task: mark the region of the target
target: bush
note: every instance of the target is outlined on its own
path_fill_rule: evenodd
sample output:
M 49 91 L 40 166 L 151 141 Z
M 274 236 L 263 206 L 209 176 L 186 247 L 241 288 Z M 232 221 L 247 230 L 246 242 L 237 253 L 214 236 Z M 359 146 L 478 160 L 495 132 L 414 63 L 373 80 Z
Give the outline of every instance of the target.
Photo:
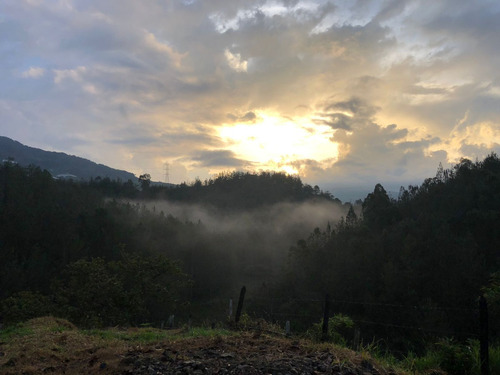
M 5 323 L 10 324 L 25 321 L 37 317 L 49 315 L 54 312 L 54 305 L 48 297 L 37 292 L 25 291 L 14 294 L 14 295 L 3 300 L 0 305 L 0 315 Z
M 98 327 L 110 324 L 123 324 L 127 323 L 127 319 L 125 305 L 126 301 L 122 285 L 119 279 L 111 273 L 107 265 L 103 259 L 99 258 L 95 258 L 90 261 L 84 260 L 80 260 L 67 266 L 63 273 L 63 277 L 55 283 L 54 293 L 57 297 L 57 301 L 65 315 L 74 323 L 87 327 Z
M 173 313 L 180 303 L 180 290 L 188 283 L 186 275 L 182 273 L 177 265 L 164 257 L 147 257 L 123 255 L 123 259 L 116 262 L 107 262 L 101 258 L 95 258 L 89 261 L 83 259 L 68 265 L 62 274 L 61 278 L 54 283 L 53 291 L 58 303 L 66 317 L 76 324 L 88 327 L 98 327 L 114 325 L 137 325 L 150 322 Z
M 327 340 L 336 344 L 343 346 L 347 346 L 349 341 L 348 337 L 353 335 L 354 323 L 352 319 L 348 316 L 341 314 L 335 314 L 334 316 L 329 318 L 328 327 Z M 316 340 L 320 340 L 324 339 L 322 331 L 322 321 L 314 324 L 312 328 L 307 331 L 306 335 L 310 338 Z
M 451 375 L 467 375 L 471 373 L 474 362 L 474 354 L 471 346 L 458 343 L 452 339 L 443 339 L 436 344 L 436 353 L 440 368 Z

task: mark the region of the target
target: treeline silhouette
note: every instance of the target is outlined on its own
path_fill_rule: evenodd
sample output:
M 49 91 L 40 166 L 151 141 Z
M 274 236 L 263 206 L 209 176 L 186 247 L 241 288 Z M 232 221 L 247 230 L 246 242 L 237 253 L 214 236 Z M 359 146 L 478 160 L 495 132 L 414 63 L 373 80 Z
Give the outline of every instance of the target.
M 401 189 L 397 200 L 390 199 L 380 183 L 363 201 L 361 219 L 352 211 L 333 228 L 317 229 L 307 239 L 299 241 L 291 250 L 289 268 L 280 290 L 281 297 L 288 295 L 291 299 L 314 292 L 321 296 L 329 292 L 332 298 L 338 300 L 337 309 L 357 320 L 372 322 L 363 328 L 366 337 L 387 337 L 392 345 L 408 348 L 409 342 L 416 346 L 411 349 L 416 350 L 430 335 L 425 333 L 433 330 L 444 332 L 457 338 L 470 338 L 471 333 L 478 332 L 477 304 L 479 295 L 486 294 L 490 307 L 493 338 L 498 338 L 500 293 L 498 276 L 500 256 L 500 159 L 492 153 L 482 161 L 474 162 L 463 160 L 452 168 L 444 170 L 440 164 L 436 177 L 427 179 L 420 185 Z M 419 327 L 421 331 L 399 329 L 398 327 Z
M 434 337 L 426 332 L 441 332 L 464 339 L 477 330 L 475 317 L 478 295 L 485 294 L 490 305 L 493 339 L 498 338 L 500 297 L 500 159 L 493 153 L 481 161 L 463 160 L 451 169 L 439 167 L 436 177 L 425 180 L 421 185 L 401 189 L 398 199 L 391 199 L 379 183 L 364 200 L 361 207 L 343 204 L 329 193 L 302 183 L 300 178 L 279 173 L 226 173 L 213 179 L 170 187 L 152 185 L 144 175 L 140 183 L 97 178 L 85 183 L 56 180 L 47 172 L 35 167 L 25 168 L 6 162 L 0 168 L 0 318 L 7 323 L 49 313 L 65 317 L 82 326 L 92 326 L 157 322 L 183 310 L 186 316 L 194 310 L 211 320 L 210 311 L 202 309 L 205 302 L 226 298 L 244 283 L 273 302 L 283 320 L 288 315 L 318 316 L 321 305 L 304 303 L 308 298 L 321 301 L 327 292 L 334 302 L 331 311 L 348 315 L 361 325 L 361 334 L 366 339 L 384 337 L 392 348 L 417 350 Z M 278 257 L 271 251 L 276 245 L 249 224 L 234 223 L 239 232 L 212 230 L 215 224 L 181 219 L 160 210 L 161 202 L 173 202 L 211 207 L 238 217 L 250 211 L 267 212 L 274 204 L 313 202 L 312 208 L 334 203 L 344 215 L 338 222 L 318 223 L 318 228 Z M 287 231 L 276 231 L 291 245 L 296 242 L 297 228 Z M 252 312 L 263 317 L 270 306 L 253 304 Z M 421 328 L 423 332 L 404 330 L 400 327 Z
M 206 204 L 225 210 L 254 209 L 263 206 L 283 202 L 301 202 L 315 198 L 331 200 L 341 203 L 331 193 L 322 191 L 317 185 L 313 187 L 307 184 L 303 184 L 299 177 L 285 174 L 286 173 L 266 172 L 255 173 L 234 171 L 219 174 L 215 177 L 202 181 L 198 178 L 191 184 L 184 183 L 170 187 L 158 185 L 154 186 L 143 184 L 142 197 L 149 199 L 166 199 L 170 201 L 189 203 Z

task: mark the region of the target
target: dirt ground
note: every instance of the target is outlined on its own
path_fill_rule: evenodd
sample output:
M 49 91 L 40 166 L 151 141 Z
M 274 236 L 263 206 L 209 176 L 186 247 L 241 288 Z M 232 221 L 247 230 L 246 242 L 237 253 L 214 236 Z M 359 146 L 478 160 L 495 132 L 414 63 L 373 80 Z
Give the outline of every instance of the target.
M 213 337 L 183 337 L 175 334 L 170 338 L 161 337 L 155 342 L 142 343 L 133 339 L 110 339 L 95 335 L 83 333 L 66 321 L 53 318 L 40 318 L 46 321 L 36 320 L 0 343 L 0 374 L 10 375 L 19 374 L 142 374 L 146 375 L 173 374 L 329 374 L 356 375 L 396 375 L 397 373 L 376 363 L 367 356 L 329 345 L 259 333 L 240 332 L 228 335 L 217 335 Z

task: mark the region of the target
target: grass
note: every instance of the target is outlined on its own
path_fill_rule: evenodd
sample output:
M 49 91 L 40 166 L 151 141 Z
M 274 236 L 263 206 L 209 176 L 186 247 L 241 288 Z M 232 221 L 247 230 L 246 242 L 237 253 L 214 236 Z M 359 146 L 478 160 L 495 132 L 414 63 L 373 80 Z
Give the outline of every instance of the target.
M 429 348 L 424 356 L 418 356 L 410 352 L 402 359 L 397 359 L 390 353 L 381 351 L 376 344 L 372 344 L 362 349 L 362 353 L 367 353 L 378 361 L 392 368 L 396 368 L 407 372 L 410 374 L 420 374 L 481 375 L 479 355 L 479 340 L 471 340 L 465 344 L 460 344 L 448 339 L 444 339 L 439 343 Z M 490 374 L 500 374 L 500 345 L 491 344 L 489 350 L 489 362 Z M 470 357 L 467 360 L 462 357 L 464 352 L 469 353 Z M 447 343 L 447 350 L 443 351 L 443 342 Z M 469 366 L 465 365 L 469 362 Z
M 33 330 L 28 327 L 26 327 L 22 324 L 19 324 L 14 326 L 10 326 L 3 330 L 0 330 L 0 341 L 4 342 L 9 340 L 13 337 L 21 337 L 33 334 Z
M 120 361 L 129 350 L 140 351 L 162 350 L 167 346 L 173 345 L 179 348 L 189 348 L 196 342 L 201 343 L 209 341 L 217 345 L 225 341 L 238 340 L 242 337 L 259 337 L 255 331 L 246 332 L 230 330 L 223 327 L 210 328 L 204 327 L 186 327 L 170 330 L 162 330 L 150 327 L 130 328 L 123 329 L 117 328 L 80 330 L 68 321 L 52 317 L 42 317 L 0 330 L 0 373 L 8 375 L 21 373 L 32 374 L 47 372 L 77 374 L 83 371 L 98 371 L 100 363 L 106 363 L 110 370 L 120 368 Z M 480 375 L 479 354 L 479 342 L 473 341 L 461 345 L 452 340 L 444 340 L 445 346 L 441 343 L 431 346 L 425 355 L 420 356 L 410 353 L 400 360 L 382 349 L 374 342 L 361 348 L 358 353 L 331 343 L 313 341 L 296 337 L 290 339 L 282 337 L 283 345 L 294 345 L 300 341 L 300 347 L 311 352 L 331 351 L 340 364 L 346 366 L 359 365 L 364 361 L 373 362 L 380 373 L 393 373 L 409 375 L 445 374 L 444 359 L 454 359 L 453 355 L 462 355 L 465 349 L 472 359 L 469 375 Z M 500 346 L 493 344 L 490 348 L 490 374 L 500 374 Z M 449 374 L 463 374 L 458 366 L 458 370 L 450 370 Z M 266 332 L 266 327 L 260 325 L 261 332 Z
M 145 327 L 143 328 L 136 328 L 120 329 L 116 328 L 84 330 L 83 333 L 92 337 L 97 337 L 106 341 L 120 341 L 139 344 L 147 344 L 169 340 L 178 340 L 187 338 L 200 337 L 212 338 L 219 336 L 226 336 L 234 334 L 234 332 L 224 329 L 219 328 L 215 329 L 201 327 L 185 328 L 170 330 L 162 330 L 155 328 Z
M 131 350 L 147 350 L 164 345 L 169 342 L 187 341 L 191 338 L 215 338 L 237 334 L 225 329 L 191 328 L 191 329 L 162 330 L 149 327 L 121 329 L 117 328 L 81 330 L 66 320 L 52 317 L 41 317 L 0 330 L 0 373 L 8 375 L 19 374 L 36 374 L 46 372 L 74 374 L 79 374 L 83 371 L 98 371 L 100 363 L 105 363 L 109 371 L 120 368 L 120 362 L 124 354 Z

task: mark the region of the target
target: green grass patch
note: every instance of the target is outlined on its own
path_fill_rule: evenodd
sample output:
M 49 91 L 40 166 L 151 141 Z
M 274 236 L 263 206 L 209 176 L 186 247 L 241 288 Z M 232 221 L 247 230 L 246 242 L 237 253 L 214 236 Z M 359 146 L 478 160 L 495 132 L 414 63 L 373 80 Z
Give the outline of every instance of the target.
M 84 334 L 102 339 L 106 341 L 115 340 L 134 343 L 145 344 L 169 340 L 176 340 L 186 338 L 191 338 L 202 337 L 209 338 L 221 336 L 227 336 L 235 333 L 225 329 L 218 328 L 214 329 L 199 327 L 194 327 L 189 329 L 163 330 L 149 327 L 147 328 L 131 328 L 122 330 L 113 328 L 107 329 L 94 329 L 82 331 Z
M 168 335 L 167 331 L 149 328 L 143 328 L 120 330 L 111 328 L 109 329 L 97 329 L 87 330 L 83 331 L 83 333 L 93 337 L 97 337 L 106 341 L 118 340 L 119 341 L 131 342 L 143 344 L 161 341 L 167 339 Z
M 470 340 L 465 343 L 458 343 L 449 339 L 444 339 L 434 345 L 430 346 L 424 356 L 418 356 L 410 351 L 402 360 L 394 358 L 391 354 L 382 352 L 375 347 L 365 348 L 366 352 L 378 361 L 382 363 L 391 365 L 392 367 L 402 369 L 412 374 L 428 374 L 445 372 L 451 375 L 481 375 L 479 351 L 479 340 Z M 497 344 L 491 344 L 489 350 L 489 360 L 490 374 L 500 374 L 500 346 Z
M 226 329 L 220 328 L 213 328 L 215 329 L 200 327 L 194 327 L 192 328 L 187 330 L 180 336 L 183 337 L 206 337 L 210 338 L 224 336 L 228 336 L 236 334 L 232 331 Z
M 0 331 L 0 340 L 2 341 L 6 341 L 10 340 L 15 337 L 21 337 L 30 335 L 34 333 L 33 329 L 24 325 L 25 324 L 15 324 L 17 325 L 9 326 L 1 330 Z

